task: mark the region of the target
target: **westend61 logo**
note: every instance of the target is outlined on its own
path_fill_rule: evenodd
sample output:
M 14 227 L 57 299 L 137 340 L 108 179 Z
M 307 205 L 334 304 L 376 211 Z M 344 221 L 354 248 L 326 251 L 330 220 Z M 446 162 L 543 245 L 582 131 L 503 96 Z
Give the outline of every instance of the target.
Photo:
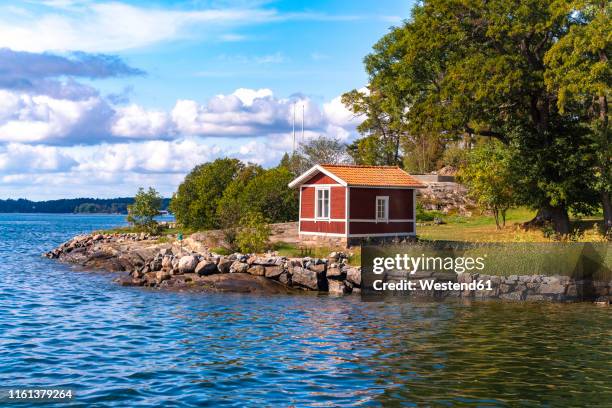
M 447 256 L 427 256 L 423 254 L 415 257 L 405 253 L 401 254 L 397 253 L 393 256 L 385 257 L 374 257 L 372 261 L 372 273 L 380 278 L 373 280 L 371 289 L 375 291 L 411 291 L 415 290 L 428 291 L 463 290 L 492 290 L 490 280 L 474 280 L 470 282 L 457 282 L 452 279 L 441 281 L 435 278 L 437 272 L 439 278 L 441 273 L 461 274 L 465 272 L 482 272 L 485 268 L 485 261 L 486 255 L 476 257 L 462 256 L 455 257 Z M 421 278 L 417 280 L 409 280 L 418 273 Z M 428 279 L 422 279 L 424 273 Z

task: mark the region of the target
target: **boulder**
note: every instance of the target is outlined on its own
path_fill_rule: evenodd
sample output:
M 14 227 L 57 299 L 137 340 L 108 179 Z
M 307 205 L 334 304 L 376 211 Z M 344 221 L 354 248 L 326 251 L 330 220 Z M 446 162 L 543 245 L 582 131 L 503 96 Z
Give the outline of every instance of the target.
M 347 280 L 357 286 L 361 286 L 361 272 L 360 268 L 348 268 L 347 273 Z
M 327 271 L 326 275 L 328 279 L 343 280 L 346 278 L 346 271 L 344 271 L 336 265 L 336 266 L 328 268 Z
M 213 262 L 208 260 L 201 260 L 197 265 L 195 269 L 195 273 L 199 275 L 210 275 L 218 273 L 217 265 Z
M 291 278 L 288 272 L 287 271 L 283 271 L 278 277 L 278 281 L 283 284 L 288 286 L 291 285 Z
M 278 279 L 278 278 L 283 272 L 283 268 L 280 266 L 265 266 L 265 277 L 271 279 Z
M 343 281 L 335 280 L 328 280 L 328 290 L 330 294 L 337 295 L 343 295 L 349 292 L 349 288 L 345 285 Z
M 163 269 L 172 269 L 173 257 L 172 255 L 164 255 L 162 259 L 161 265 Z
M 156 278 L 158 283 L 161 283 L 162 281 L 170 279 L 172 275 L 167 271 L 162 271 L 164 270 L 156 272 Z
M 316 272 L 320 273 L 324 273 L 326 270 L 327 265 L 325 263 L 321 263 L 315 264 L 311 263 L 308 268 L 309 269 Z
M 265 267 L 261 265 L 255 264 L 254 265 L 250 267 L 247 269 L 247 273 L 248 273 L 255 276 L 264 276 L 265 274 Z
M 226 258 L 221 258 L 218 263 L 217 267 L 220 273 L 229 273 L 231 267 L 233 263 L 233 261 Z
M 327 280 L 322 272 L 321 273 L 300 267 L 296 266 L 297 267 L 293 267 L 292 274 L 292 283 L 294 286 L 297 285 L 308 289 L 315 290 L 327 290 Z
M 198 259 L 194 256 L 192 255 L 188 255 L 190 256 L 185 256 L 181 257 L 178 263 L 178 269 L 180 273 L 190 273 L 194 272 L 196 267 L 198 263 Z
M 234 261 L 231 266 L 229 272 L 232 273 L 246 273 L 249 266 L 246 262 Z

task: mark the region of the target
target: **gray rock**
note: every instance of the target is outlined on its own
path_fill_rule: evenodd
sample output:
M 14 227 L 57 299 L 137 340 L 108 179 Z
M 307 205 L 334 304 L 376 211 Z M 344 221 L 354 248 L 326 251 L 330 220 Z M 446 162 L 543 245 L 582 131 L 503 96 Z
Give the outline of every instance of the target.
M 330 294 L 337 295 L 343 295 L 349 293 L 349 288 L 345 285 L 343 281 L 335 280 L 328 280 L 328 290 Z
M 271 279 L 278 279 L 280 275 L 284 272 L 283 268 L 280 266 L 275 266 L 265 266 L 265 277 Z
M 163 256 L 161 264 L 162 268 L 167 269 L 172 269 L 173 257 L 172 255 L 167 255 Z
M 278 278 L 278 281 L 283 284 L 288 286 L 289 285 L 291 284 L 291 278 L 288 272 L 286 271 L 282 271 L 284 272 L 280 274 Z
M 353 284 L 357 286 L 361 286 L 361 272 L 360 268 L 348 268 L 347 273 L 347 280 Z
M 247 263 L 238 261 L 234 261 L 231 266 L 229 272 L 232 273 L 246 273 L 249 266 Z
M 217 267 L 220 273 L 229 273 L 232 265 L 234 261 L 231 260 L 227 258 L 220 258 Z
M 180 273 L 193 273 L 198 263 L 198 259 L 195 256 L 191 255 L 187 255 L 189 256 L 185 256 L 181 257 L 178 263 L 178 269 Z
M 336 267 L 332 267 L 328 268 L 326 275 L 328 279 L 344 280 L 346 277 L 346 272 L 339 268 L 340 267 L 334 266 Z
M 566 289 L 566 286 L 558 281 L 550 281 L 547 283 L 543 283 L 540 285 L 539 292 L 542 294 L 549 294 L 551 295 L 564 294 Z
M 172 275 L 167 271 L 163 271 L 163 270 L 155 273 L 156 275 L 155 274 L 158 283 L 161 283 L 162 281 L 170 279 Z
M 197 265 L 194 271 L 196 274 L 201 275 L 211 275 L 219 272 L 216 264 L 214 262 L 207 260 L 201 260 Z
M 264 276 L 265 274 L 265 267 L 257 264 L 252 266 L 247 269 L 247 273 L 248 273 L 255 276 Z
M 510 300 L 516 300 L 516 301 L 525 299 L 524 298 L 524 291 L 516 291 L 508 293 L 502 294 L 499 296 L 501 299 Z
M 320 290 L 322 285 L 320 283 L 321 278 L 320 274 L 314 271 L 297 266 L 292 268 L 292 284 L 313 290 Z

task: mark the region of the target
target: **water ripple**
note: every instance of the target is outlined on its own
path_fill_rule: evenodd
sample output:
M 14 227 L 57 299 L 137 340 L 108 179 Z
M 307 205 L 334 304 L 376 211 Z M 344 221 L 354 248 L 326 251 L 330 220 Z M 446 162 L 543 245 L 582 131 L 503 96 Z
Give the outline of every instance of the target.
M 0 281 L 0 384 L 11 387 L 37 386 L 74 387 L 78 393 L 71 406 L 139 406 L 162 405 L 186 407 L 205 406 L 454 406 L 561 406 L 611 406 L 612 316 L 609 308 L 598 308 L 588 304 L 524 304 L 493 302 L 466 303 L 462 302 L 362 303 L 358 297 L 336 298 L 321 296 L 268 296 L 225 294 L 182 294 L 121 287 L 112 283 L 108 274 L 75 271 L 68 267 L 39 257 L 43 251 L 78 233 L 119 224 L 120 217 L 94 216 L 0 215 L 0 255 L 4 261 Z

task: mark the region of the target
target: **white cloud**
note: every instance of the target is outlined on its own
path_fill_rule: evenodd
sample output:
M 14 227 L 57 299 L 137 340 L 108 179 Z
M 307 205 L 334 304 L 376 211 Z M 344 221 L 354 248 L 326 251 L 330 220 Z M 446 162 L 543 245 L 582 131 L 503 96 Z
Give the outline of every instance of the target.
M 212 33 L 216 30 L 274 20 L 278 18 L 276 11 L 259 9 L 228 9 L 182 10 L 147 7 L 139 7 L 118 2 L 110 2 L 96 3 L 64 1 L 53 1 L 46 4 L 52 7 L 42 11 L 31 11 L 25 15 L 21 8 L 19 18 L 14 18 L 17 11 L 4 7 L 3 17 L 0 18 L 0 46 L 20 50 L 39 52 L 52 50 L 56 51 L 77 50 L 101 52 L 116 51 L 144 47 L 161 42 L 189 36 L 191 30 Z
M 111 128 L 112 134 L 122 137 L 141 138 L 161 137 L 171 132 L 169 116 L 166 112 L 157 110 L 146 110 L 142 107 L 137 105 L 131 105 L 116 109 L 116 118 Z
M 82 100 L 57 99 L 44 95 L 31 95 L 23 93 L 17 93 L 6 91 L 0 91 L 0 138 L 0 142 L 45 142 L 56 141 L 71 137 L 73 133 L 84 125 L 90 128 L 86 132 L 94 133 L 93 127 L 99 125 L 100 119 L 99 114 L 106 110 L 104 102 L 97 97 L 92 97 Z
M 33 146 L 25 144 L 12 143 L 0 148 L 0 173 L 24 173 L 47 172 L 55 172 L 68 170 L 78 163 L 56 147 L 37 145 Z
M 33 199 L 67 196 L 113 196 L 133 194 L 136 187 L 152 185 L 169 195 L 195 165 L 221 157 L 232 157 L 266 166 L 275 166 L 284 153 L 293 149 L 292 119 L 294 105 L 296 112 L 296 144 L 323 135 L 349 142 L 355 135 L 355 118 L 341 106 L 338 98 L 321 105 L 306 97 L 277 98 L 270 89 L 253 89 L 241 88 L 230 94 L 215 96 L 205 103 L 189 100 L 179 100 L 170 112 L 145 108 L 135 104 L 110 109 L 105 101 L 99 97 L 76 101 L 57 99 L 48 96 L 23 94 L 0 90 L 0 197 L 14 196 L 13 190 Z M 306 124 L 303 139 L 301 133 L 302 105 Z

